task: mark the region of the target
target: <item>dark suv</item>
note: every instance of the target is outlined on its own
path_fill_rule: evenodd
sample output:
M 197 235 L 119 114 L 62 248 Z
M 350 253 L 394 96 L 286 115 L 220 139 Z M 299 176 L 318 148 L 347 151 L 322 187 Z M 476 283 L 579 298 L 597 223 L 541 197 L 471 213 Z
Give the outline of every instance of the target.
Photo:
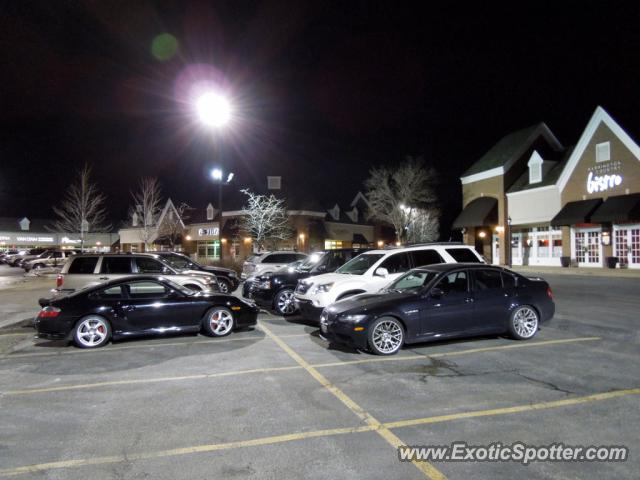
M 252 299 L 259 305 L 273 310 L 280 315 L 286 316 L 294 314 L 297 310 L 293 296 L 298 280 L 316 275 L 332 272 L 356 256 L 368 250 L 366 249 L 334 249 L 312 253 L 302 264 L 294 268 L 285 267 L 275 272 L 260 275 L 251 280 L 245 282 L 243 288 L 243 296 Z
M 153 252 L 178 271 L 191 270 L 198 270 L 213 273 L 218 279 L 219 290 L 223 293 L 230 293 L 236 290 L 240 283 L 237 273 L 234 270 L 216 266 L 204 266 L 199 264 L 185 255 L 173 252 Z

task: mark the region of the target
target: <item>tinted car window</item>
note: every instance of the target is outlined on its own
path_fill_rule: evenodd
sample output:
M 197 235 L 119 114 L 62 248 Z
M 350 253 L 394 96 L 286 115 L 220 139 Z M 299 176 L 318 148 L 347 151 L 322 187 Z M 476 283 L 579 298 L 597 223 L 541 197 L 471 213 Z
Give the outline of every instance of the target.
M 96 292 L 96 297 L 103 299 L 118 299 L 123 297 L 120 285 L 112 287 Z
M 67 273 L 76 274 L 92 274 L 94 271 L 99 257 L 80 257 L 73 260 Z
M 502 273 L 502 277 L 504 288 L 508 289 L 512 289 L 515 288 L 516 284 L 516 280 L 514 276 L 510 274 L 503 272 Z
M 61 252 L 54 252 L 53 254 L 53 258 L 61 258 L 63 257 L 63 253 Z
M 165 286 L 159 283 L 151 281 L 141 281 L 139 282 L 132 282 L 126 285 L 129 291 L 129 295 L 131 299 L 157 298 L 163 298 L 167 292 L 167 290 Z
M 334 252 L 330 252 L 327 254 L 328 260 L 327 258 L 326 269 L 328 271 L 335 271 L 339 267 L 345 263 L 347 259 L 347 253 L 343 251 L 336 251 Z
M 402 276 L 388 287 L 389 290 L 409 291 L 414 290 L 418 290 L 432 281 L 437 274 L 435 272 L 416 270 L 417 271 L 412 271 Z
M 265 257 L 261 263 L 286 264 L 293 262 L 299 259 L 299 256 L 296 254 L 272 254 Z
M 347 274 L 360 275 L 364 274 L 368 269 L 380 259 L 385 255 L 382 254 L 361 254 L 349 261 L 337 270 L 337 273 Z
M 481 270 L 475 270 L 475 281 L 476 289 L 480 291 L 485 290 L 502 289 L 502 284 L 501 273 L 496 270 L 483 269 Z
M 466 271 L 461 271 L 457 272 L 454 272 L 447 275 L 437 283 L 436 287 L 441 289 L 446 295 L 453 293 L 466 293 L 468 290 L 468 277 Z
M 160 262 L 152 258 L 140 257 L 135 258 L 135 259 L 139 274 L 140 273 L 163 273 L 163 264 Z
M 434 250 L 420 250 L 411 252 L 413 259 L 415 267 L 417 267 L 441 263 L 444 263 L 444 261 L 438 252 Z
M 455 259 L 455 261 L 460 263 L 465 262 L 477 263 L 481 263 L 480 259 L 470 250 L 472 249 L 464 248 L 448 248 L 444 250 Z
M 409 257 L 408 253 L 398 253 L 392 255 L 384 261 L 380 266 L 380 268 L 386 268 L 390 274 L 396 273 L 407 272 L 410 268 L 410 264 Z
M 131 257 L 104 257 L 102 261 L 101 273 L 126 274 L 131 273 Z

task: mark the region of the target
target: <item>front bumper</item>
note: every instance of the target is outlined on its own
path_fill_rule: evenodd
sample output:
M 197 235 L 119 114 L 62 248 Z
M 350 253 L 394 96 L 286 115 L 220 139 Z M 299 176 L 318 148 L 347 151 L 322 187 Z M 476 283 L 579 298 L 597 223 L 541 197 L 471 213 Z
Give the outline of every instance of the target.
M 296 305 L 299 311 L 303 318 L 314 322 L 319 323 L 323 308 L 314 306 L 310 300 L 303 299 L 296 296 L 294 299 Z
M 367 329 L 360 331 L 354 331 L 353 329 L 357 324 L 349 322 L 336 322 L 328 324 L 321 320 L 320 323 L 320 335 L 330 343 L 337 343 L 361 350 L 366 350 L 368 346 L 367 333 Z

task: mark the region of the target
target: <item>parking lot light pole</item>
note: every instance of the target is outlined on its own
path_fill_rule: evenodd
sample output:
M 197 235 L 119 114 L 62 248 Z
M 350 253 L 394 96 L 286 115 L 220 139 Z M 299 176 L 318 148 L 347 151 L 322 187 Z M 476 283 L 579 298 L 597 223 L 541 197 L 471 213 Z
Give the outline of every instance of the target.
M 511 230 L 511 226 L 512 220 L 510 216 L 508 216 L 507 220 L 506 245 L 507 250 L 506 252 L 506 258 L 507 266 L 511 268 L 512 258 L 512 245 Z

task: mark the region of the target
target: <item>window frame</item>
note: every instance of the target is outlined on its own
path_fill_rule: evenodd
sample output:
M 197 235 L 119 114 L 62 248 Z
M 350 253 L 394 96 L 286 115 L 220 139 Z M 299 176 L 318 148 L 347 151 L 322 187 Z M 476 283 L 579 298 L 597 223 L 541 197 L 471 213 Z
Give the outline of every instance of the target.
M 379 268 L 386 268 L 389 274 L 403 273 L 407 272 L 413 268 L 412 264 L 412 260 L 411 252 L 407 251 L 402 252 L 395 252 L 389 255 L 385 258 L 383 258 L 379 265 L 374 269 L 374 273 Z M 384 264 L 388 262 L 393 258 L 402 256 L 403 254 L 407 260 L 407 269 L 403 271 L 390 271 Z
M 504 290 L 504 284 L 501 271 L 497 269 L 491 268 L 478 268 L 473 270 L 473 293 L 492 291 L 499 290 Z M 500 280 L 500 287 L 496 288 L 486 289 L 478 289 L 478 280 L 477 278 L 478 272 L 486 271 L 491 272 L 497 274 Z

